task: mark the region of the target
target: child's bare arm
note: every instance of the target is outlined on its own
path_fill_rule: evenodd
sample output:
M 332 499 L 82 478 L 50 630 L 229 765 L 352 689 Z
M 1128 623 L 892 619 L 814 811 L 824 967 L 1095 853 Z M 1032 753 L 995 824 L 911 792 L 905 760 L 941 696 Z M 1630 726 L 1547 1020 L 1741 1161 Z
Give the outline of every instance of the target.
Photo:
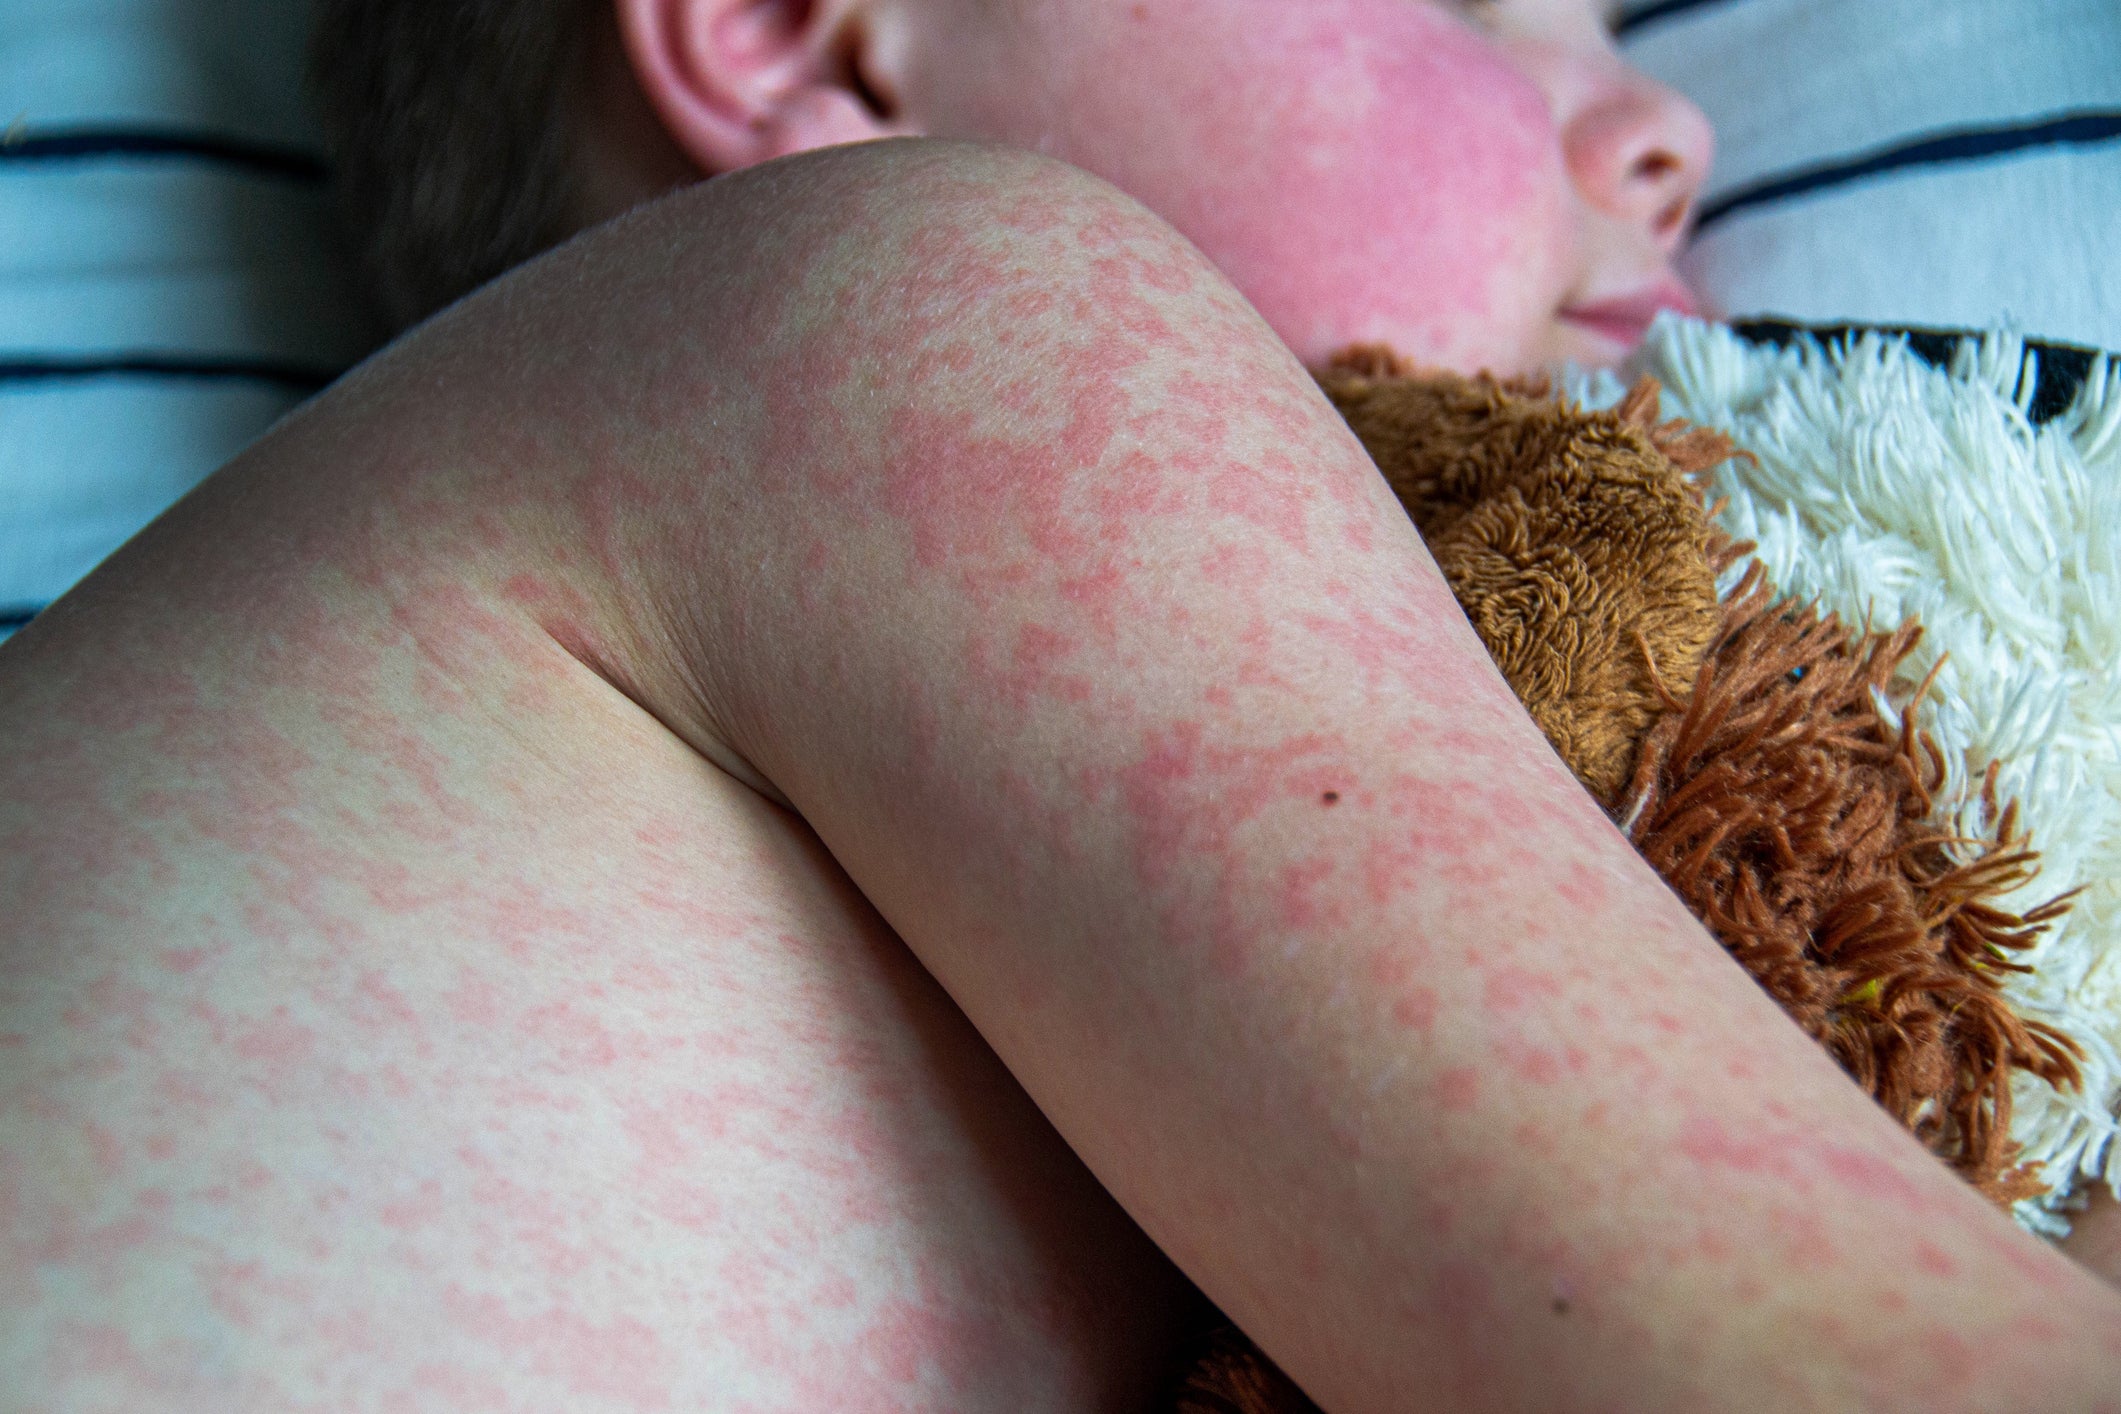
M 2087 1207 L 2073 1218 L 2071 1235 L 2060 1243 L 2061 1249 L 2078 1262 L 2110 1283 L 2121 1288 L 2121 1204 L 2104 1187 L 2093 1187 L 2089 1193 Z
M 1155 221 L 1059 175 L 998 159 L 997 187 L 908 154 L 907 188 L 926 194 L 916 222 L 857 197 L 859 239 L 782 266 L 747 325 L 685 310 L 671 327 L 735 328 L 766 395 L 703 438 L 695 411 L 666 403 L 671 467 L 748 442 L 754 473 L 703 481 L 679 523 L 716 527 L 714 544 L 643 545 L 641 560 L 730 588 L 702 597 L 677 577 L 651 591 L 704 691 L 643 685 L 692 741 L 726 743 L 793 802 L 1132 1213 L 1332 1408 L 1404 1408 L 1410 1388 L 1446 1390 L 1448 1407 L 1531 1405 L 1562 1389 L 1584 1404 L 2008 1402 L 2040 1385 L 2108 1390 L 2121 1353 L 2121 1306 L 1995 1214 L 1893 1127 L 1688 919 L 1557 764 L 1492 670 L 1393 500 L 1303 376 L 1222 282 Z M 831 306 L 846 316 L 813 333 L 796 311 Z
M 394 615 L 409 656 L 357 666 L 429 684 L 367 734 L 387 755 L 409 715 L 453 719 L 452 749 L 474 754 L 472 723 L 578 768 L 591 725 L 615 779 L 651 782 L 658 809 L 720 790 L 661 730 L 794 807 L 1134 1217 L 1328 1407 L 2094 1407 L 2121 1367 L 2121 1302 L 1986 1208 L 1875 1110 L 1694 925 L 1570 781 L 1498 680 L 1397 507 L 1305 377 L 1223 282 L 1154 218 L 1078 175 L 1022 157 L 912 145 L 819 155 L 710 185 L 598 235 L 415 338 L 222 479 L 68 611 L 138 625 L 150 589 L 235 626 L 258 615 L 247 663 L 270 662 L 289 626 L 253 606 L 273 584 L 327 585 L 318 613 Z M 647 896 L 606 921 L 467 905 L 453 946 L 581 967 L 553 938 L 671 924 Z M 470 852 L 501 875 L 566 822 L 504 821 L 520 782 L 443 760 Z M 254 862 L 272 839 L 215 838 L 273 898 L 323 911 L 449 884 L 420 874 L 284 880 Z M 671 868 L 650 831 L 609 847 L 611 868 Z M 570 667 L 584 661 L 651 716 L 613 731 L 610 695 Z M 255 958 L 271 935 L 233 924 L 197 946 Z M 707 1170 L 738 1161 L 699 1128 L 679 1153 Z M 164 868 L 216 878 L 197 841 Z M 282 1045 L 272 1076 L 299 1084 L 304 1057 Z M 527 644 L 496 691 L 495 645 Z

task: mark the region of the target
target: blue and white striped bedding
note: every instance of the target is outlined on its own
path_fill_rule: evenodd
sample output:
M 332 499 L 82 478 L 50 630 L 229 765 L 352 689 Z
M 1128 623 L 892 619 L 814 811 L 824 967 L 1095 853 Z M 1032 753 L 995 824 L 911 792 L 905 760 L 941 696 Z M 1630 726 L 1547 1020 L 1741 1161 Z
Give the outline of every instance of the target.
M 1702 199 L 1699 234 L 1682 267 L 1724 313 L 1815 322 L 1986 328 L 2005 324 L 2033 337 L 2121 350 L 2121 0 L 1635 0 L 1626 6 L 1621 39 L 1630 59 L 1699 102 L 1718 130 L 1719 155 Z
M 0 637 L 11 631 L 302 398 L 357 358 L 381 336 L 334 238 L 316 137 L 300 101 L 299 77 L 307 9 L 301 0 L 8 0 L 0 6 Z

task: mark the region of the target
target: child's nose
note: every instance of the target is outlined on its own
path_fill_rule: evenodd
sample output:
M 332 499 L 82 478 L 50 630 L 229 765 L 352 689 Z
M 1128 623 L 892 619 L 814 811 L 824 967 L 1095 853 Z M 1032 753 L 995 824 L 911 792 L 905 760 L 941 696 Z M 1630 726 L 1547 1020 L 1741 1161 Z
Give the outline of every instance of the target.
M 1594 206 L 1616 217 L 1643 225 L 1664 252 L 1675 248 L 1685 231 L 1693 202 L 1705 178 L 1714 151 L 1713 131 L 1706 117 L 1689 99 L 1633 70 L 1616 75 L 1604 91 L 1578 111 L 1563 134 L 1571 178 Z

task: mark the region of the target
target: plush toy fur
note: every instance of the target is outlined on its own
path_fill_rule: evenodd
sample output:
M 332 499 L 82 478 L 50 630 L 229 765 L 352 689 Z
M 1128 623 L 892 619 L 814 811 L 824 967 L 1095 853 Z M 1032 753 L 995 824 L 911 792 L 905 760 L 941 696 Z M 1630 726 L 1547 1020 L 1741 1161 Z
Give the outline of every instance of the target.
M 2014 1073 L 2060 1089 L 2077 1085 L 2079 1048 L 2060 1030 L 2021 1018 L 2002 995 L 2002 979 L 2068 904 L 2050 899 L 2016 914 L 1996 902 L 2032 877 L 2034 858 L 1991 788 L 1977 832 L 1941 831 L 1932 821 L 1947 762 L 1915 720 L 1925 683 L 1888 717 L 1878 707 L 1922 635 L 1911 620 L 1885 633 L 1851 632 L 1832 615 L 1778 598 L 1749 551 L 1712 525 L 1693 478 L 1739 453 L 1722 434 L 1656 420 L 1657 388 L 1642 383 L 1612 411 L 1594 412 L 1544 396 L 1544 388 L 1420 373 L 1379 350 L 1356 350 L 1320 380 L 1402 500 L 1490 653 L 1558 753 L 1729 952 L 1891 1113 L 1989 1198 L 2008 1207 L 2046 1189 L 2010 1136 Z M 1294 1414 L 1314 1406 L 1239 1333 L 1225 1325 L 1210 1332 L 1177 1403 L 1186 1414 Z
M 1784 592 L 1856 621 L 1888 626 L 1919 619 L 1924 631 L 1885 688 L 1899 702 L 1928 678 L 1923 719 L 1943 766 L 1927 822 L 1941 835 L 1976 835 L 1986 828 L 1998 797 L 2017 805 L 2016 826 L 2041 859 L 1993 902 L 2023 914 L 2064 893 L 2073 899 L 2003 983 L 2014 1009 L 2071 1035 L 2081 1046 L 2082 1087 L 2056 1087 L 2033 1071 L 2016 1072 L 2010 1134 L 2049 1192 L 2015 1209 L 2025 1227 L 2057 1233 L 2082 1185 L 2102 1183 L 2121 1197 L 2121 770 L 2121 365 L 2089 351 L 2035 346 L 2011 334 L 1894 336 L 1861 331 L 1779 347 L 1755 344 L 1718 325 L 1667 319 L 1651 332 L 1642 367 L 1665 383 L 1664 412 L 1724 430 L 1754 455 L 1716 468 L 1709 494 L 1725 503 L 1718 524 L 1758 547 L 1755 557 Z
M 1699 499 L 1632 417 L 1571 417 L 1529 387 L 1510 389 L 1489 380 L 1418 376 L 1381 349 L 1351 351 L 1323 375 L 1322 384 L 1402 501 L 1482 640 L 1527 709 L 1584 785 L 1609 807 L 1628 780 L 1641 736 L 1669 699 L 1664 684 L 1690 682 L 1716 629 L 1716 580 L 1703 548 L 1710 530 Z

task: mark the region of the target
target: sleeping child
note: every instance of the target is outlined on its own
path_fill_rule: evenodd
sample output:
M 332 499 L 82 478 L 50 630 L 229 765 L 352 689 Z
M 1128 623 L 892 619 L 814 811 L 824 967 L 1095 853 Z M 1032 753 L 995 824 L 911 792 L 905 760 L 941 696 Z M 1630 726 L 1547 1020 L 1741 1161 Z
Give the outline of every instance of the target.
M 1378 473 L 1304 370 L 1354 342 L 1471 370 L 1614 360 L 1683 292 L 1668 268 L 1709 144 L 1694 112 L 1619 63 L 1588 0 L 344 0 L 325 6 L 319 63 L 383 285 L 409 321 L 565 240 L 420 326 L 275 429 L 0 650 L 0 1239 L 10 1275 L 0 1384 L 35 1409 L 1140 1409 L 1158 1394 L 1194 1282 L 1326 1409 L 2109 1409 L 2121 1381 L 2121 1297 L 1996 1213 L 1847 1082 L 1662 887 L 1518 708 Z

